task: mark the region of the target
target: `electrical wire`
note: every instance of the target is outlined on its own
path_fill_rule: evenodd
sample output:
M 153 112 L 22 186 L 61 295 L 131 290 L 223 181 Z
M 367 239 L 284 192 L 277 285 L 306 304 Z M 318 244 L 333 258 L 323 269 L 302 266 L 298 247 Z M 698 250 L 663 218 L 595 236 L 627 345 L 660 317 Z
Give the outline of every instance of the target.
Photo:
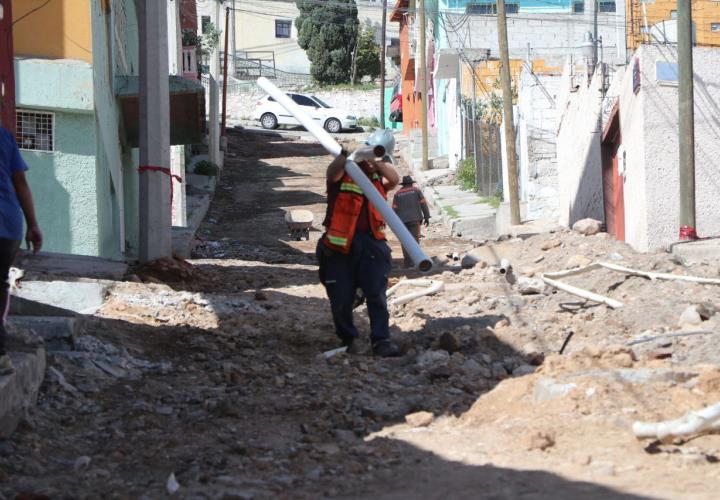
M 13 26 L 24 19 L 48 5 L 52 0 L 46 0 L 43 4 L 29 11 L 20 17 L 14 20 L 12 24 Z

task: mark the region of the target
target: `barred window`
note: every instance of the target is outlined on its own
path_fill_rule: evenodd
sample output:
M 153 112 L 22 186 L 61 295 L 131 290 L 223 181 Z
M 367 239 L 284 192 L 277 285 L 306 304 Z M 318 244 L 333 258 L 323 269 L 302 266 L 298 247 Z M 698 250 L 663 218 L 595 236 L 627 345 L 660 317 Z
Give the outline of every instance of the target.
M 40 112 L 24 110 L 17 110 L 16 115 L 16 138 L 19 148 L 23 150 L 45 151 L 50 152 L 54 151 L 54 113 Z

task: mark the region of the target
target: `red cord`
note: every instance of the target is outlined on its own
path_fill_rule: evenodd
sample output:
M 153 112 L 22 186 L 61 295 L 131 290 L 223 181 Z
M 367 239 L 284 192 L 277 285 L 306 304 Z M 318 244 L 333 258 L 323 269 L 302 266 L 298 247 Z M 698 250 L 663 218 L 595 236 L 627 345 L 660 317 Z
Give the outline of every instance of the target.
M 182 178 L 178 175 L 171 172 L 170 168 L 157 166 L 142 166 L 138 167 L 138 173 L 149 171 L 160 172 L 170 177 L 171 198 L 170 203 L 172 207 L 173 196 L 174 194 L 173 184 L 172 180 L 175 179 L 182 184 Z

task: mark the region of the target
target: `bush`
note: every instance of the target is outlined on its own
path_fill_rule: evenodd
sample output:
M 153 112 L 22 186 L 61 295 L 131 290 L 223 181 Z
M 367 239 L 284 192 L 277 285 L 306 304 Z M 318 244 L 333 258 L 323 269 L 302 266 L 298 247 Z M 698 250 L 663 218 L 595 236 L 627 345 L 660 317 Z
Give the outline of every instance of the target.
M 456 180 L 461 189 L 466 190 L 475 190 L 475 181 L 476 171 L 474 158 L 466 158 L 459 163 L 456 173 Z
M 357 121 L 358 125 L 362 126 L 363 127 L 380 128 L 380 123 L 378 119 L 379 118 L 372 116 L 374 117 L 367 118 L 369 117 L 363 117 L 358 119 Z
M 217 176 L 219 168 L 216 164 L 207 160 L 203 160 L 194 165 L 194 173 L 198 175 L 204 175 L 212 177 Z

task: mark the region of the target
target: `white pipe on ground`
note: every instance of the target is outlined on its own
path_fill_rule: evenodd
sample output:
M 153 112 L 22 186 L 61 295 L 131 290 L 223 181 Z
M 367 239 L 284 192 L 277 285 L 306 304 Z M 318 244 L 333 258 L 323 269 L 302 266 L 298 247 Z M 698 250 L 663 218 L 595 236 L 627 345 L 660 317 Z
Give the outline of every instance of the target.
M 444 289 L 444 282 L 438 280 L 416 279 L 408 279 L 399 282 L 385 292 L 388 297 L 392 296 L 401 286 L 417 286 L 426 287 L 425 289 L 403 295 L 394 299 L 389 302 L 390 305 L 401 305 L 423 296 L 434 294 Z
M 661 440 L 673 437 L 682 437 L 710 431 L 718 430 L 720 427 L 720 402 L 713 405 L 697 411 L 691 411 L 679 419 L 660 422 L 646 423 L 648 422 L 635 422 L 633 425 L 633 431 L 637 438 L 655 438 Z
M 403 223 L 355 162 L 348 160 L 345 165 L 345 171 L 358 185 L 370 202 L 381 214 L 387 224 L 403 245 L 413 261 L 421 271 L 426 272 L 432 268 L 432 262 L 422 249 Z M 327 132 L 269 80 L 261 76 L 256 83 L 294 116 L 310 133 L 314 135 L 327 151 L 334 156 L 338 156 L 343 148 Z

